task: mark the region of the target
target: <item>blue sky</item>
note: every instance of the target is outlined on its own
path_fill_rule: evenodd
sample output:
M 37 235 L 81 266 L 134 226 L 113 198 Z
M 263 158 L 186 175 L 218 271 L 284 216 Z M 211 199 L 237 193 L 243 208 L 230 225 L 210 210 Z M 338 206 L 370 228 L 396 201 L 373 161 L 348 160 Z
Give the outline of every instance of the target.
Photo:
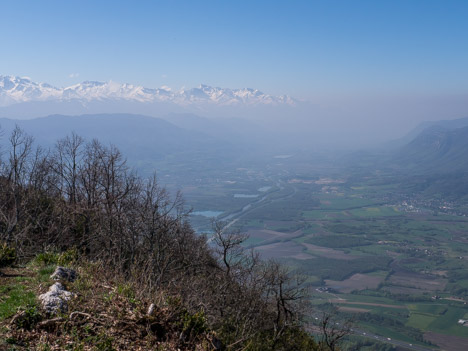
M 370 96 L 468 96 L 468 1 L 407 0 L 403 1 L 251 1 L 176 1 L 0 1 L 0 74 L 26 76 L 58 86 L 64 86 L 87 80 L 128 82 L 151 87 L 166 85 L 176 88 L 193 87 L 201 83 L 230 88 L 253 87 L 272 94 L 287 94 L 307 99 L 366 98 Z

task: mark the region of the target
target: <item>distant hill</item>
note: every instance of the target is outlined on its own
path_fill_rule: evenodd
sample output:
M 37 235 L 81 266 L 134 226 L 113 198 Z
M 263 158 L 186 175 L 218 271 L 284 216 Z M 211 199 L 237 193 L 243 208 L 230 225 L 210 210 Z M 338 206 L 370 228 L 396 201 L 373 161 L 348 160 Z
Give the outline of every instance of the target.
M 395 158 L 398 165 L 417 171 L 437 173 L 446 173 L 458 171 L 468 171 L 468 127 L 465 126 L 461 128 L 451 129 L 436 124 L 425 129 L 415 138 L 403 147 L 396 153 Z M 455 126 L 455 123 L 452 124 L 448 123 L 447 126 Z M 463 121 L 459 121 L 461 125 Z
M 225 157 L 235 155 L 241 147 L 228 141 L 219 139 L 200 131 L 181 128 L 165 120 L 141 115 L 123 114 L 97 114 L 76 116 L 54 115 L 28 120 L 16 120 L 0 118 L 0 123 L 3 133 L 0 143 L 4 145 L 8 142 L 8 136 L 16 124 L 33 136 L 37 144 L 47 148 L 52 146 L 59 139 L 74 132 L 87 140 L 96 139 L 107 145 L 114 144 L 128 157 L 130 164 L 136 165 L 140 168 L 156 169 L 155 163 L 173 159 L 177 156 L 178 162 L 182 164 L 195 161 L 218 160 L 221 154 Z
M 140 115 L 122 114 L 99 114 L 95 115 L 82 115 L 76 116 L 54 115 L 28 120 L 17 120 L 1 118 L 0 125 L 6 134 L 17 125 L 33 136 L 41 145 L 50 146 L 57 140 L 65 136 L 73 131 L 86 139 L 98 138 L 104 143 L 113 143 L 126 148 L 143 146 L 152 147 L 151 153 L 156 155 L 170 151 L 181 151 L 188 145 L 195 143 L 202 146 L 214 144 L 215 140 L 202 133 L 190 131 L 176 126 L 164 120 Z
M 423 132 L 429 128 L 436 127 L 451 130 L 466 127 L 468 127 L 468 117 L 462 118 L 449 120 L 427 121 L 420 123 L 417 127 L 413 129 L 404 136 L 398 139 L 389 142 L 386 146 L 397 148 L 401 147 L 411 142 Z
M 419 125 L 413 132 L 413 135 L 419 134 L 421 132 L 425 129 L 432 127 L 438 127 L 452 130 L 455 129 L 466 127 L 468 127 L 468 117 L 464 118 L 454 119 L 449 120 L 429 121 L 424 122 Z

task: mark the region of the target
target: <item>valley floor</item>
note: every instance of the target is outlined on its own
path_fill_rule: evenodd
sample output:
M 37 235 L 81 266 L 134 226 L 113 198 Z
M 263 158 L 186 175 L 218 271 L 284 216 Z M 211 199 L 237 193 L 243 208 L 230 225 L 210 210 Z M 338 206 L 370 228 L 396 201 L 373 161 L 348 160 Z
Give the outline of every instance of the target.
M 305 275 L 312 292 L 311 302 L 319 309 L 329 302 L 336 304 L 343 315 L 353 315 L 361 329 L 385 337 L 430 349 L 437 345 L 448 350 L 459 350 L 456 345 L 468 344 L 468 328 L 458 323 L 459 319 L 468 319 L 468 217 L 443 201 L 425 201 L 402 193 L 398 183 L 387 182 L 376 176 L 365 178 L 355 178 L 343 176 L 299 176 L 285 172 L 280 176 L 256 173 L 251 169 L 248 177 L 231 178 L 213 184 L 208 195 L 205 191 L 208 185 L 190 190 L 187 197 L 197 210 L 219 211 L 218 220 L 223 220 L 231 227 L 247 232 L 250 236 L 245 246 L 253 248 L 264 258 L 278 259 Z M 209 220 L 194 215 L 191 220 L 200 232 L 210 233 Z M 242 198 L 234 194 L 246 194 Z

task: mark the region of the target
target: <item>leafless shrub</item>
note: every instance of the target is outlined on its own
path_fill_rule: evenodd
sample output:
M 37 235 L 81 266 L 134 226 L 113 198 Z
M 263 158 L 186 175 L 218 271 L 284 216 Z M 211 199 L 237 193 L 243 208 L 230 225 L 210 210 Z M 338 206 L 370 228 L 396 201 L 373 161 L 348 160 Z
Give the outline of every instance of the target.
M 147 180 L 140 179 L 128 166 L 125 159 L 116 147 L 103 145 L 96 140 L 89 142 L 74 134 L 58 141 L 52 150 L 33 149 L 33 139 L 16 127 L 9 139 L 10 147 L 7 161 L 0 160 L 0 239 L 16 247 L 19 255 L 26 258 L 47 248 L 62 250 L 74 248 L 90 261 L 98 262 L 106 268 L 110 277 L 115 276 L 139 287 L 139 295 L 161 296 L 161 290 L 167 295 L 177 296 L 191 313 L 203 312 L 210 326 L 219 332 L 229 349 L 242 349 L 254 339 L 260 340 L 271 349 L 285 349 L 281 345 L 287 340 L 305 336 L 297 332 L 306 295 L 306 290 L 301 280 L 277 262 L 263 262 L 256 253 L 244 249 L 242 245 L 247 238 L 245 234 L 229 230 L 224 223 L 213 222 L 214 234 L 210 241 L 194 232 L 187 221 L 188 212 L 179 193 L 173 197 L 158 185 L 156 175 Z M 325 342 L 333 346 L 335 342 L 328 332 Z

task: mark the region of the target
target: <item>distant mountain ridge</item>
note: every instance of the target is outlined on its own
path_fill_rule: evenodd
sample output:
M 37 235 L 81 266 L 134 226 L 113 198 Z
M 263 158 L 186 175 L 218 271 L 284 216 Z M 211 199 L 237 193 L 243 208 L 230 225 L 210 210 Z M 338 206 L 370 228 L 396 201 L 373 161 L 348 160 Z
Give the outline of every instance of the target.
M 210 120 L 195 116 L 190 116 L 202 122 L 206 132 L 201 128 L 197 130 L 191 129 L 182 123 L 174 124 L 170 120 L 178 116 L 166 116 L 166 119 L 134 114 L 123 114 L 93 114 L 69 116 L 63 115 L 55 115 L 25 120 L 19 120 L 4 118 L 0 118 L 0 150 L 8 147 L 9 137 L 13 129 L 18 126 L 34 138 L 37 144 L 46 150 L 54 146 L 56 141 L 74 132 L 88 141 L 95 139 L 100 141 L 105 145 L 116 145 L 128 158 L 129 164 L 138 169 L 144 174 L 150 174 L 154 169 L 174 171 L 179 168 L 187 172 L 193 167 L 198 167 L 202 168 L 214 165 L 220 165 L 240 157 L 253 147 L 249 140 L 240 141 L 242 134 L 230 127 L 233 122 L 226 125 L 219 123 L 210 124 Z M 252 124 L 246 124 L 249 128 Z M 253 148 L 258 149 L 257 145 Z
M 408 167 L 414 167 L 423 171 L 434 171 L 437 173 L 446 173 L 454 171 L 468 171 L 468 126 L 456 128 L 457 125 L 464 125 L 459 123 L 449 123 L 446 128 L 443 123 L 439 124 L 435 123 L 425 129 L 410 142 L 400 149 L 397 154 L 397 159 L 399 163 Z
M 286 95 L 278 96 L 268 95 L 256 89 L 247 88 L 239 89 L 233 89 L 214 87 L 203 84 L 195 88 L 175 90 L 165 86 L 158 88 L 148 88 L 127 83 L 88 81 L 62 88 L 55 87 L 49 84 L 34 82 L 29 77 L 0 76 L 0 106 L 7 106 L 19 103 L 29 102 L 56 101 L 60 102 L 67 101 L 78 101 L 85 104 L 91 101 L 102 101 L 111 100 L 147 103 L 160 102 L 167 102 L 179 105 L 203 104 L 226 105 L 293 105 L 298 101 Z
M 437 127 L 444 128 L 448 130 L 451 130 L 468 126 L 468 117 L 463 118 L 453 119 L 448 120 L 426 121 L 421 123 L 411 130 L 405 135 L 400 138 L 391 141 L 386 143 L 386 146 L 393 147 L 400 147 L 405 145 L 413 141 L 416 137 L 429 128 L 433 127 Z

